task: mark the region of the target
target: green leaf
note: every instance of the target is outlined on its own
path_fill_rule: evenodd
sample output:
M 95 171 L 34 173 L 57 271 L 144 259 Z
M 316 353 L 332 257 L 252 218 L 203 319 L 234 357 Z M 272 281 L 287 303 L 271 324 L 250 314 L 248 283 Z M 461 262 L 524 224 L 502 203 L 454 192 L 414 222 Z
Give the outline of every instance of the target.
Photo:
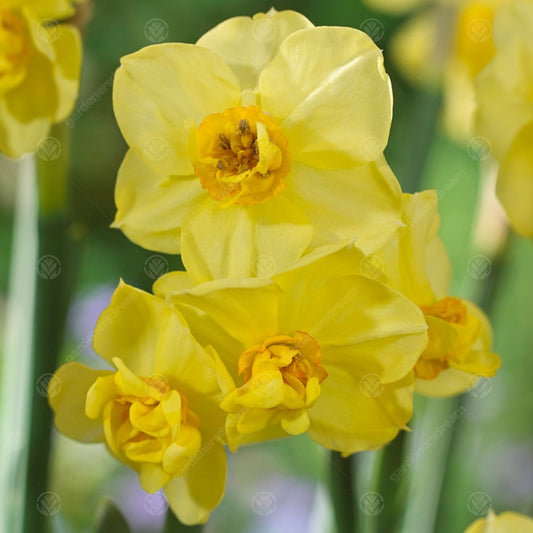
M 131 531 L 127 522 L 119 510 L 111 500 L 106 499 L 101 502 L 96 522 L 95 533 L 107 533 L 111 532 L 116 533 L 130 533 Z

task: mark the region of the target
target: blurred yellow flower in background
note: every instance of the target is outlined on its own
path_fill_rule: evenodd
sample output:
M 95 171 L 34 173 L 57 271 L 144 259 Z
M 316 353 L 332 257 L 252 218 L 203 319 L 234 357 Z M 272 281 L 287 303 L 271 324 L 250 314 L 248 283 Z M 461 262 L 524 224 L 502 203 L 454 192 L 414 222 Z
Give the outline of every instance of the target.
M 63 0 L 0 0 L 0 151 L 13 158 L 35 150 L 42 139 L 46 138 L 52 124 L 64 120 L 73 108 L 78 92 L 81 57 L 81 45 L 78 30 L 71 24 L 60 22 L 73 13 L 71 3 Z
M 496 191 L 514 229 L 522 235 L 533 237 L 533 39 L 533 2 L 516 0 L 501 8 L 497 13 L 494 31 L 496 47 L 496 56 L 479 76 L 476 83 L 476 89 L 479 106 L 477 117 L 477 130 L 490 141 L 495 156 L 500 163 Z
M 417 378 L 415 386 L 416 391 L 429 396 L 449 396 L 463 392 L 475 385 L 477 378 L 493 376 L 500 365 L 499 357 L 491 352 L 492 336 L 490 324 L 483 311 L 470 301 L 448 296 L 450 272 L 449 259 L 445 248 L 437 234 L 440 221 L 438 213 L 436 192 L 428 190 L 420 193 L 403 195 L 403 227 L 399 228 L 395 236 L 380 250 L 375 253 L 375 268 L 369 272 L 374 277 L 383 276 L 392 287 L 401 292 L 420 307 L 424 313 L 428 327 L 429 343 L 414 368 Z
M 441 82 L 444 86 L 444 126 L 449 134 L 459 140 L 464 141 L 471 139 L 474 133 L 474 115 L 476 107 L 474 80 L 494 55 L 493 22 L 495 11 L 508 0 L 419 0 L 399 3 L 403 12 L 416 8 L 421 8 L 403 23 L 391 39 L 390 55 L 404 76 L 412 82 L 433 85 Z M 390 13 L 398 13 L 398 5 L 393 6 L 389 1 L 379 0 L 365 0 L 369 5 Z
M 495 515 L 492 509 L 486 518 L 480 518 L 470 525 L 463 533 L 533 533 L 533 519 L 529 517 L 513 512 L 504 512 L 499 515 Z
M 82 442 L 104 442 L 112 455 L 137 471 L 142 488 L 152 494 L 163 487 L 171 508 L 184 524 L 204 523 L 225 492 L 226 462 L 224 447 L 224 413 L 217 405 L 234 385 L 212 348 L 203 349 L 191 335 L 180 314 L 158 298 L 121 282 L 108 308 L 101 315 L 94 332 L 94 350 L 116 370 L 95 370 L 76 362 L 62 365 L 55 374 L 55 391 L 49 393 L 49 402 L 55 413 L 55 423 L 58 430 L 66 436 Z
M 131 240 L 148 249 L 182 254 L 185 265 L 199 283 L 215 278 L 257 276 L 257 262 L 264 254 L 270 257 L 278 272 L 292 265 L 306 250 L 347 238 L 357 238 L 358 246 L 367 251 L 382 245 L 393 232 L 400 217 L 401 191 L 382 154 L 388 138 L 392 112 L 392 95 L 381 52 L 366 34 L 348 27 L 315 27 L 298 12 L 272 10 L 267 14 L 228 19 L 200 38 L 196 45 L 176 43 L 151 46 L 123 58 L 115 77 L 114 106 L 118 124 L 130 148 L 119 171 L 115 196 L 117 211 L 114 227 L 120 227 Z
M 187 272 L 172 272 L 161 278 L 154 284 L 154 292 L 183 313 L 193 333 L 202 344 L 214 346 L 238 387 L 227 395 L 220 406 L 228 412 L 226 427 L 229 448 L 233 451 L 243 444 L 307 432 L 319 444 L 346 454 L 379 447 L 394 438 L 400 429 L 404 429 L 412 414 L 413 367 L 427 343 L 426 323 L 420 309 L 406 298 L 383 284 L 361 274 L 365 256 L 352 245 L 336 245 L 322 248 L 300 260 L 295 267 L 271 279 L 217 280 L 192 287 Z

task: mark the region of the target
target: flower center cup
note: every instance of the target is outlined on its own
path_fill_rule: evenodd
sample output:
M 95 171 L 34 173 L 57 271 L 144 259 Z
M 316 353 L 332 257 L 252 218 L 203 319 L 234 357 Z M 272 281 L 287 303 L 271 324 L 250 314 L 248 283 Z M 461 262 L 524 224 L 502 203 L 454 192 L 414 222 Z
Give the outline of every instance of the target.
M 226 397 L 221 406 L 225 410 L 239 417 L 239 430 L 245 433 L 251 433 L 261 428 L 262 422 L 266 425 L 280 422 L 284 430 L 291 434 L 299 434 L 305 432 L 309 425 L 307 409 L 313 405 L 320 393 L 320 383 L 327 377 L 327 373 L 320 363 L 321 353 L 319 345 L 308 333 L 297 332 L 295 336 L 276 336 L 266 340 L 263 344 L 254 346 L 245 351 L 239 358 L 239 374 L 244 375 L 244 384 Z M 253 414 L 248 421 L 247 411 Z
M 186 396 L 171 388 L 161 376 L 137 377 L 120 363 L 119 370 L 113 375 L 98 379 L 88 392 L 86 406 L 87 417 L 95 419 L 102 416 L 106 442 L 113 453 L 126 463 L 159 465 L 161 472 L 161 485 L 171 477 L 181 476 L 201 448 L 200 420 L 189 408 Z
M 428 380 L 436 378 L 443 370 L 460 363 L 462 359 L 470 353 L 478 337 L 481 326 L 480 320 L 469 312 L 466 306 L 459 298 L 447 297 L 430 306 L 420 308 L 426 316 L 438 318 L 453 326 L 455 336 L 448 351 L 444 353 L 432 350 L 432 341 L 430 332 L 430 344 L 413 369 L 418 378 Z
M 223 112 L 207 116 L 193 135 L 191 156 L 194 169 L 203 188 L 207 190 L 212 198 L 226 206 L 233 204 L 248 205 L 261 203 L 276 195 L 285 188 L 285 179 L 290 169 L 290 155 L 287 141 L 280 128 L 273 118 L 256 106 L 230 108 Z

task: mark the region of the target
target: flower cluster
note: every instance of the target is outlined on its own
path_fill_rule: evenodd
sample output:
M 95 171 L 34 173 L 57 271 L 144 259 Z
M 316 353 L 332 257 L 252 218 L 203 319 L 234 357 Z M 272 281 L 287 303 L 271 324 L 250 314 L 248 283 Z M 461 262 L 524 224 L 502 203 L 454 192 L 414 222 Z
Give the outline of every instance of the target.
M 346 455 L 383 446 L 406 428 L 412 414 L 414 389 L 430 395 L 450 395 L 465 391 L 481 376 L 493 376 L 500 361 L 490 350 L 490 327 L 484 314 L 472 303 L 448 295 L 449 260 L 437 234 L 439 221 L 435 193 L 403 194 L 383 155 L 392 117 L 392 95 L 381 52 L 367 35 L 349 27 L 315 27 L 298 12 L 272 12 L 227 20 L 204 35 L 196 45 L 160 43 L 123 58 L 114 83 L 114 104 L 118 123 L 129 146 L 116 183 L 117 214 L 114 224 L 136 243 L 150 250 L 181 254 L 186 271 L 171 272 L 156 280 L 152 295 L 121 282 L 95 329 L 94 349 L 112 368 L 99 372 L 77 363 L 64 364 L 56 373 L 64 387 L 50 400 L 60 432 L 83 442 L 104 442 L 112 455 L 138 472 L 142 487 L 152 493 L 164 487 L 171 509 L 184 524 L 204 523 L 223 495 L 225 480 L 225 444 L 234 453 L 243 445 L 306 433 L 319 444 Z

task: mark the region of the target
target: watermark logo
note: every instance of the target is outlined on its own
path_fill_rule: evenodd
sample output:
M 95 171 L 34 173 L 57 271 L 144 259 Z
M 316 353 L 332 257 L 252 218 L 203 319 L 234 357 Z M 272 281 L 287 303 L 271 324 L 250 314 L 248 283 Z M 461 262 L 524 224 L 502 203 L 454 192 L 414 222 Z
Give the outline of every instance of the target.
M 373 161 L 377 159 L 383 151 L 385 147 L 381 141 L 377 137 L 371 136 L 363 140 L 360 145 L 360 151 L 362 156 L 365 161 Z
M 274 23 L 270 18 L 264 17 L 259 17 L 253 21 L 252 26 L 252 35 L 254 39 L 258 42 L 262 43 L 269 42 L 273 41 L 276 37 L 277 31 L 276 27 Z
M 467 267 L 467 272 L 473 279 L 480 280 L 486 279 L 491 273 L 492 269 L 492 264 L 489 258 L 483 255 L 475 255 L 468 260 Z
M 382 394 L 384 387 L 383 383 L 380 377 L 376 374 L 370 373 L 362 377 L 360 381 L 360 389 L 362 393 L 366 396 L 370 398 L 375 398 Z
M 270 493 L 266 492 L 259 492 L 253 497 L 252 502 L 252 508 L 255 513 L 260 516 L 264 517 L 273 514 L 276 508 L 277 504 L 276 498 Z
M 266 255 L 259 255 L 255 260 L 253 266 L 253 272 L 255 277 L 262 278 L 269 278 L 273 276 L 277 271 L 277 265 L 275 261 L 272 256 Z
M 382 260 L 377 256 L 372 254 L 365 257 L 361 262 L 361 272 L 366 276 L 372 279 L 379 279 L 383 275 L 384 271 L 384 264 Z
M 492 507 L 492 503 L 491 499 L 487 493 L 481 492 L 476 492 L 471 494 L 468 498 L 467 503 L 467 508 L 469 512 L 473 515 L 477 517 L 485 516 Z
M 376 43 L 380 41 L 383 37 L 385 32 L 384 27 L 381 21 L 375 18 L 368 18 L 361 23 L 359 29 L 364 32 Z
M 166 40 L 168 36 L 169 32 L 169 27 L 166 21 L 159 18 L 155 18 L 150 20 L 145 24 L 144 29 L 144 33 L 147 40 L 153 43 L 160 43 Z
M 37 381 L 36 386 L 37 393 L 41 396 L 46 398 L 47 396 L 51 398 L 57 395 L 60 391 L 62 386 L 61 381 L 58 377 L 51 373 L 47 373 L 40 376 Z
M 469 378 L 468 383 L 468 390 L 471 395 L 475 398 L 484 398 L 488 396 L 492 390 L 492 380 L 487 377 L 479 375 L 474 375 Z
M 36 504 L 37 509 L 42 515 L 47 516 L 52 516 L 56 514 L 60 511 L 61 507 L 61 500 L 57 494 L 51 491 L 46 491 L 38 496 Z
M 148 158 L 154 161 L 161 161 L 168 156 L 170 151 L 170 147 L 168 143 L 164 138 L 160 137 L 152 137 L 146 141 L 144 145 L 144 151 Z
M 165 274 L 169 271 L 169 264 L 166 258 L 162 256 L 158 255 L 154 255 L 145 260 L 144 266 L 144 270 L 146 275 L 151 279 L 155 280 Z
M 490 142 L 486 139 L 482 137 L 473 137 L 468 143 L 467 148 L 467 152 L 470 158 L 476 161 L 485 161 L 491 156 L 492 152 L 492 148 Z
M 39 23 L 36 30 L 36 34 L 41 41 L 50 43 L 54 42 L 58 40 L 60 36 L 62 31 L 61 24 L 57 20 L 53 19 L 45 19 Z
M 473 20 L 468 24 L 467 29 L 467 34 L 470 40 L 474 42 L 479 44 L 487 42 L 492 36 L 492 26 L 490 22 L 486 19 L 478 18 Z
M 153 494 L 149 494 L 145 497 L 144 502 L 144 506 L 147 513 L 153 516 L 160 516 L 166 513 L 168 508 L 168 502 L 163 492 L 160 491 Z
M 37 156 L 44 161 L 50 162 L 56 160 L 60 157 L 62 151 L 62 147 L 60 141 L 53 137 L 46 137 L 40 141 L 37 147 L 36 152 Z
M 359 503 L 361 511 L 366 515 L 372 517 L 379 515 L 383 511 L 384 507 L 384 499 L 379 493 L 375 492 L 368 492 L 363 494 L 361 498 Z
M 40 258 L 37 264 L 37 270 L 38 274 L 42 279 L 51 280 L 56 278 L 60 275 L 61 271 L 61 264 L 58 258 L 52 255 L 45 255 Z

